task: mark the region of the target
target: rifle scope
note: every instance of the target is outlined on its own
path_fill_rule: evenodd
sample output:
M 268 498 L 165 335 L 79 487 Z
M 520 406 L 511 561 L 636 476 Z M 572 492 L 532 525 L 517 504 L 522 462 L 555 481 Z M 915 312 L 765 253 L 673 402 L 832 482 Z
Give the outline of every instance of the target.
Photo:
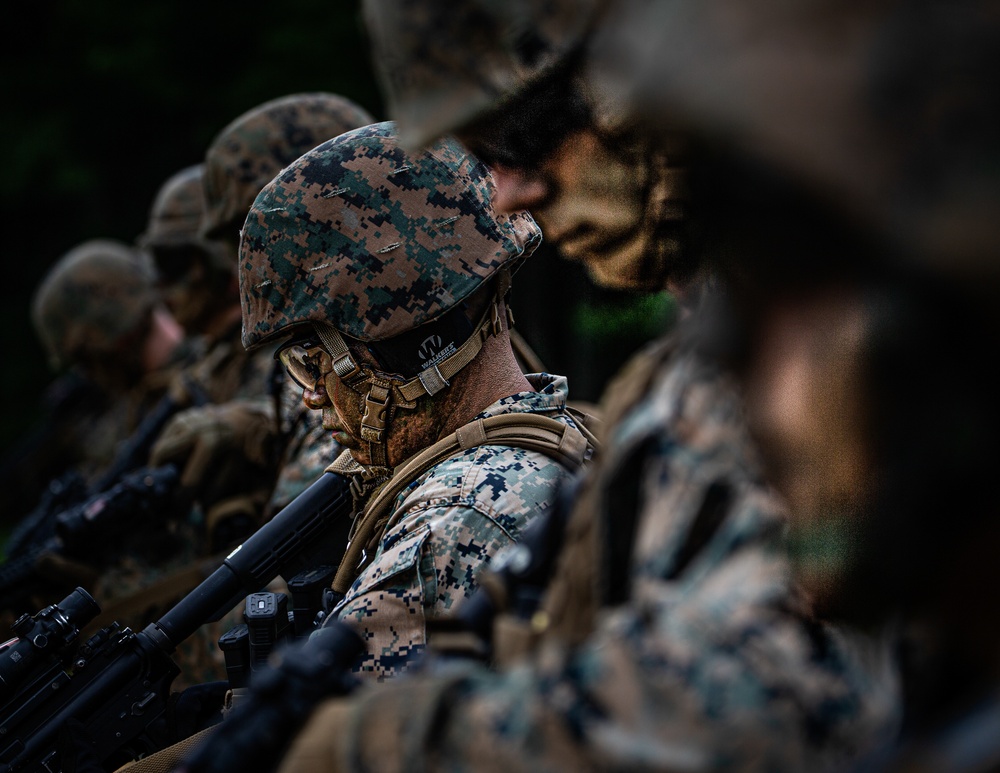
M 20 681 L 40 656 L 51 653 L 57 655 L 62 651 L 69 650 L 75 645 L 81 628 L 93 620 L 100 611 L 100 607 L 89 593 L 78 587 L 59 603 L 47 606 L 33 616 L 22 614 L 11 627 L 16 638 L 0 645 L 0 700 L 5 699 L 16 690 Z

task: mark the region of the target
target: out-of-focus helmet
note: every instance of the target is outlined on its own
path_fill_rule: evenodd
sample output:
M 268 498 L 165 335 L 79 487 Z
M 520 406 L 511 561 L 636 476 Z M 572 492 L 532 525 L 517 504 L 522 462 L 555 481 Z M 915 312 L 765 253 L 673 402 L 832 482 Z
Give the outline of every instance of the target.
M 335 373 L 355 389 L 371 395 L 377 388 L 382 418 L 360 428 L 373 447 L 383 442 L 392 407 L 413 408 L 418 397 L 445 389 L 451 376 L 473 359 L 487 336 L 500 331 L 495 302 L 477 325 L 461 315 L 462 303 L 496 277 L 498 295 L 507 292 L 510 271 L 541 242 L 541 231 L 527 214 L 495 214 L 491 204 L 492 179 L 486 167 L 450 138 L 411 154 L 399 147 L 393 123 L 384 122 L 346 133 L 311 150 L 280 173 L 258 196 L 244 225 L 240 251 L 240 276 L 244 345 L 250 350 L 282 338 L 309 333 L 319 337 L 332 359 Z M 351 355 L 347 342 L 366 345 L 381 367 L 378 374 Z
M 151 310 L 159 302 L 155 271 L 148 256 L 124 243 L 109 239 L 96 239 L 82 243 L 61 257 L 44 278 L 34 295 L 32 309 L 33 322 L 55 368 L 84 363 L 112 355 L 123 342 L 145 330 Z
M 465 0 L 456 3 L 443 0 L 364 0 L 365 21 L 373 47 L 373 59 L 391 119 L 398 122 L 401 142 L 407 147 L 419 147 L 478 118 L 516 96 L 564 62 L 585 44 L 595 24 L 607 9 L 608 0 L 551 0 L 541 3 L 531 0 Z
M 320 92 L 290 95 L 267 102 L 241 115 L 224 128 L 213 140 L 206 154 L 204 183 L 205 187 L 206 213 L 201 233 L 212 240 L 230 236 L 234 241 L 256 195 L 280 170 L 311 148 L 346 131 L 375 122 L 374 118 L 359 105 L 342 96 Z
M 204 164 L 196 164 L 187 167 L 170 176 L 159 189 L 152 205 L 146 230 L 137 239 L 137 244 L 155 255 L 156 251 L 191 247 L 202 253 L 211 266 L 220 270 L 231 271 L 233 266 L 218 247 L 201 236 L 202 222 L 205 211 L 204 176 Z

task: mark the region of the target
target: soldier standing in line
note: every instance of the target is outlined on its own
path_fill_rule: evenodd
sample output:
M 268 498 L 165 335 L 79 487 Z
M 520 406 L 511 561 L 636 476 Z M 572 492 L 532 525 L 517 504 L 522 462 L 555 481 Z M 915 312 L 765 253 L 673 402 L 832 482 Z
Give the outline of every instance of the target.
M 267 459 L 270 472 L 242 489 L 249 510 L 266 519 L 306 489 L 341 450 L 302 404 L 296 387 L 285 379 L 268 351 L 245 352 L 240 341 L 240 320 L 236 273 L 236 255 L 239 233 L 254 198 L 279 170 L 311 148 L 343 132 L 372 122 L 372 118 L 362 107 L 339 95 L 318 92 L 287 95 L 264 103 L 237 117 L 218 133 L 207 150 L 200 176 L 205 209 L 196 237 L 227 265 L 225 314 L 229 324 L 205 360 L 204 366 L 221 374 L 246 373 L 245 378 L 224 378 L 231 386 L 231 401 L 222 407 L 180 416 L 153 453 L 157 460 L 187 462 L 185 473 L 194 486 L 208 485 L 235 445 L 254 458 L 263 458 L 260 448 L 279 449 Z M 269 432 L 244 433 L 240 417 L 266 410 L 271 417 Z M 229 364 L 222 367 L 211 364 L 216 361 Z
M 273 468 L 278 440 L 268 388 L 272 364 L 260 358 L 248 358 L 240 345 L 234 346 L 240 327 L 237 281 L 233 264 L 222 245 L 205 240 L 200 233 L 205 212 L 202 165 L 192 165 L 170 176 L 162 185 L 152 205 L 147 229 L 136 242 L 153 257 L 165 301 L 191 337 L 199 341 L 201 354 L 186 370 L 186 376 L 199 385 L 207 404 L 181 412 L 164 430 L 150 454 L 153 465 L 185 462 L 181 485 L 187 496 L 201 509 L 205 525 L 203 548 L 207 556 L 228 549 L 258 524 L 274 478 Z
M 201 227 L 205 212 L 203 177 L 205 164 L 194 164 L 174 173 L 160 187 L 151 206 L 146 230 L 137 238 L 137 245 L 152 257 L 165 303 L 189 336 L 205 336 L 210 341 L 225 336 L 233 323 L 233 298 L 238 310 L 238 294 L 234 288 L 235 278 L 232 262 L 219 245 L 201 238 Z
M 37 289 L 32 309 L 34 322 L 54 361 L 63 366 L 73 365 L 106 390 L 110 407 L 100 423 L 89 428 L 82 440 L 93 453 L 104 449 L 100 464 L 94 465 L 90 481 L 93 486 L 118 451 L 167 394 L 180 407 L 190 402 L 199 386 L 186 378 L 186 370 L 200 352 L 165 305 L 154 266 L 145 253 L 121 242 L 102 239 L 86 242 L 60 258 Z M 78 584 L 90 590 L 104 609 L 124 624 L 140 628 L 179 595 L 197 583 L 197 575 L 172 586 L 170 597 L 160 597 L 148 591 L 179 568 L 195 565 L 206 553 L 199 528 L 182 516 L 158 524 L 131 522 L 108 544 L 84 559 L 62 554 L 41 557 L 38 562 L 42 582 L 57 584 L 33 605 L 36 609 L 59 598 Z M 204 666 L 204 658 L 195 656 L 195 646 L 184 645 L 178 657 L 195 683 L 220 678 L 221 672 Z M 56 569 L 66 570 L 68 576 L 58 577 Z M 140 467 L 147 460 L 138 458 L 134 463 Z
M 151 466 L 174 464 L 181 468 L 180 493 L 196 505 L 191 515 L 203 524 L 190 537 L 184 558 L 171 554 L 166 561 L 125 560 L 102 578 L 98 591 L 114 588 L 119 603 L 107 610 L 105 618 L 132 617 L 130 607 L 146 603 L 146 615 L 161 612 L 204 578 L 200 561 L 230 549 L 313 481 L 340 450 L 326 433 L 304 431 L 302 420 L 279 424 L 292 389 L 267 350 L 250 356 L 240 343 L 241 319 L 234 238 L 227 237 L 229 225 L 237 235 L 239 224 L 260 188 L 286 163 L 323 140 L 369 121 L 369 116 L 357 106 L 336 94 L 304 94 L 273 100 L 235 119 L 218 134 L 206 153 L 206 162 L 182 169 L 163 183 L 151 208 L 147 229 L 136 241 L 152 255 L 166 299 L 200 343 L 199 355 L 185 370 L 185 376 L 199 384 L 208 403 L 179 412 L 163 430 L 149 454 Z M 216 643 L 220 634 L 241 621 L 242 605 L 217 623 L 206 626 L 182 646 L 178 656 L 182 672 L 176 688 L 225 678 L 223 657 Z M 307 467 L 286 462 L 296 454 L 309 460 Z M 292 416 L 307 413 L 296 399 Z
M 75 367 L 110 396 L 114 404 L 102 421 L 103 426 L 89 433 L 86 443 L 93 460 L 89 470 L 93 476 L 111 461 L 118 444 L 130 435 L 145 414 L 166 390 L 178 367 L 194 356 L 180 325 L 167 309 L 156 285 L 156 271 L 149 258 L 126 244 L 109 239 L 95 239 L 80 244 L 58 259 L 35 291 L 32 309 L 33 324 L 55 368 Z
M 340 599 L 327 619 L 346 621 L 362 635 L 367 649 L 356 672 L 381 679 L 400 673 L 426 647 L 426 619 L 450 610 L 473 592 L 473 574 L 500 549 L 518 539 L 527 522 L 551 509 L 560 482 L 588 456 L 587 442 L 566 411 L 566 382 L 558 376 L 522 374 L 509 343 L 507 307 L 511 273 L 541 242 L 539 229 L 526 214 L 495 215 L 489 202 L 493 184 L 486 169 L 451 140 L 412 155 L 399 148 L 391 122 L 351 131 L 310 151 L 281 172 L 258 196 L 243 228 L 239 265 L 244 308 L 244 343 L 252 350 L 280 340 L 279 357 L 303 391 L 304 404 L 322 413 L 323 426 L 347 450 L 333 467 L 352 478 L 357 513 L 352 538 L 333 584 Z M 544 451 L 523 437 L 537 431 L 553 438 Z
M 999 176 L 995 161 L 1000 144 L 999 23 L 993 4 L 971 0 L 957 3 L 818 3 L 805 14 L 778 3 L 716 3 L 710 8 L 664 6 L 637 19 L 638 28 L 659 30 L 650 40 L 643 79 L 635 84 L 645 104 L 668 108 L 673 120 L 698 130 L 704 140 L 693 183 L 703 198 L 703 246 L 729 280 L 731 324 L 725 347 L 745 388 L 748 422 L 762 449 L 768 475 L 789 501 L 791 565 L 818 615 L 868 629 L 891 624 L 898 630 L 903 702 L 900 734 L 846 770 L 883 773 L 1000 770 L 1000 626 L 991 611 L 997 586 L 996 439 L 1000 426 L 997 373 L 989 361 L 1000 343 Z M 679 63 L 697 61 L 682 76 Z M 780 211 L 781 228 L 770 219 Z
M 189 166 L 170 176 L 161 186 L 151 206 L 147 228 L 135 241 L 152 258 L 164 301 L 192 341 L 197 342 L 197 356 L 183 369 L 183 377 L 195 385 L 204 404 L 181 411 L 159 435 L 150 455 L 151 466 L 158 467 L 175 460 L 170 448 L 179 428 L 198 435 L 199 469 L 189 463 L 175 493 L 179 510 L 190 504 L 191 510 L 173 529 L 183 532 L 183 544 L 172 544 L 170 533 L 148 529 L 156 540 L 166 540 L 162 549 L 151 553 L 125 551 L 89 589 L 105 604 L 102 620 L 119 620 L 138 629 L 167 610 L 204 579 L 222 556 L 257 525 L 268 490 L 258 490 L 273 479 L 275 432 L 269 401 L 262 396 L 270 374 L 267 364 L 252 361 L 230 343 L 239 330 L 239 307 L 235 269 L 221 246 L 201 238 L 200 231 L 205 211 L 201 165 Z M 205 626 L 179 648 L 176 659 L 182 671 L 175 688 L 225 679 L 224 659 L 217 643 L 219 636 L 241 619 L 241 607 L 221 621 Z
M 48 324 L 35 313 L 31 320 L 37 336 L 44 347 L 56 378 L 39 398 L 45 418 L 36 430 L 7 452 L 4 461 L 7 496 L 2 507 L 12 523 L 37 505 L 51 482 L 65 474 L 67 482 L 75 476 L 93 479 L 111 463 L 124 428 L 115 425 L 126 418 L 108 411 L 116 385 L 99 384 L 82 369 L 80 358 L 61 356 L 62 341 L 70 335 L 73 326 L 86 326 L 86 319 L 70 320 L 63 316 L 52 316 Z M 128 290 L 121 298 L 107 297 L 105 303 L 117 309 L 106 316 L 116 324 L 112 327 L 101 327 L 86 345 L 93 350 L 93 358 L 112 349 L 116 335 L 145 324 L 145 304 L 153 299 L 152 289 L 147 287 L 150 268 L 143 267 L 137 286 L 135 272 L 122 272 Z M 77 250 L 98 251 L 103 249 L 127 264 L 131 260 L 142 260 L 130 254 L 127 245 L 109 240 L 94 240 L 78 246 Z M 104 313 L 94 299 L 78 298 L 74 301 L 91 316 Z

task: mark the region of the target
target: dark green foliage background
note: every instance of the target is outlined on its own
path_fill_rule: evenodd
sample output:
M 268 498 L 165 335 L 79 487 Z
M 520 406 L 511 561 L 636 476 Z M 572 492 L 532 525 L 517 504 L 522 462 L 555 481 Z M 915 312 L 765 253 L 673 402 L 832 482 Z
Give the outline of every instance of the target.
M 343 94 L 363 105 L 381 120 L 385 116 L 373 73 L 357 0 L 219 3 L 58 0 L 19 5 L 16 17 L 8 19 L 2 53 L 3 110 L 0 114 L 0 204 L 3 214 L 4 277 L 0 322 L 4 359 L 0 421 L 0 452 L 8 455 L 39 414 L 38 395 L 51 378 L 29 319 L 30 297 L 49 266 L 64 252 L 85 239 L 108 236 L 131 242 L 144 228 L 149 207 L 162 181 L 181 168 L 200 161 L 212 137 L 233 118 L 268 99 L 300 91 L 323 90 Z M 660 329 L 670 314 L 669 298 L 641 299 L 595 289 L 576 265 L 562 261 L 546 245 L 516 278 L 513 304 L 520 328 L 552 371 L 569 374 L 575 397 L 595 401 L 605 380 L 637 345 Z

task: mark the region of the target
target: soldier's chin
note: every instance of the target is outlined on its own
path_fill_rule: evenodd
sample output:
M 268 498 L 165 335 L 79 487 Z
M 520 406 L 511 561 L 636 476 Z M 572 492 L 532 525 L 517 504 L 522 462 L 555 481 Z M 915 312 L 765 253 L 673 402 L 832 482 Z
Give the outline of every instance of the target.
M 342 431 L 337 432 L 333 432 L 332 436 L 335 442 L 342 447 L 352 450 L 361 448 L 361 444 L 351 435 L 349 433 Z
M 668 278 L 668 267 L 657 250 L 652 249 L 648 238 L 638 228 L 630 238 L 600 245 L 577 256 L 564 253 L 567 257 L 581 261 L 592 281 L 599 286 L 615 290 L 644 291 L 653 292 L 665 289 Z

